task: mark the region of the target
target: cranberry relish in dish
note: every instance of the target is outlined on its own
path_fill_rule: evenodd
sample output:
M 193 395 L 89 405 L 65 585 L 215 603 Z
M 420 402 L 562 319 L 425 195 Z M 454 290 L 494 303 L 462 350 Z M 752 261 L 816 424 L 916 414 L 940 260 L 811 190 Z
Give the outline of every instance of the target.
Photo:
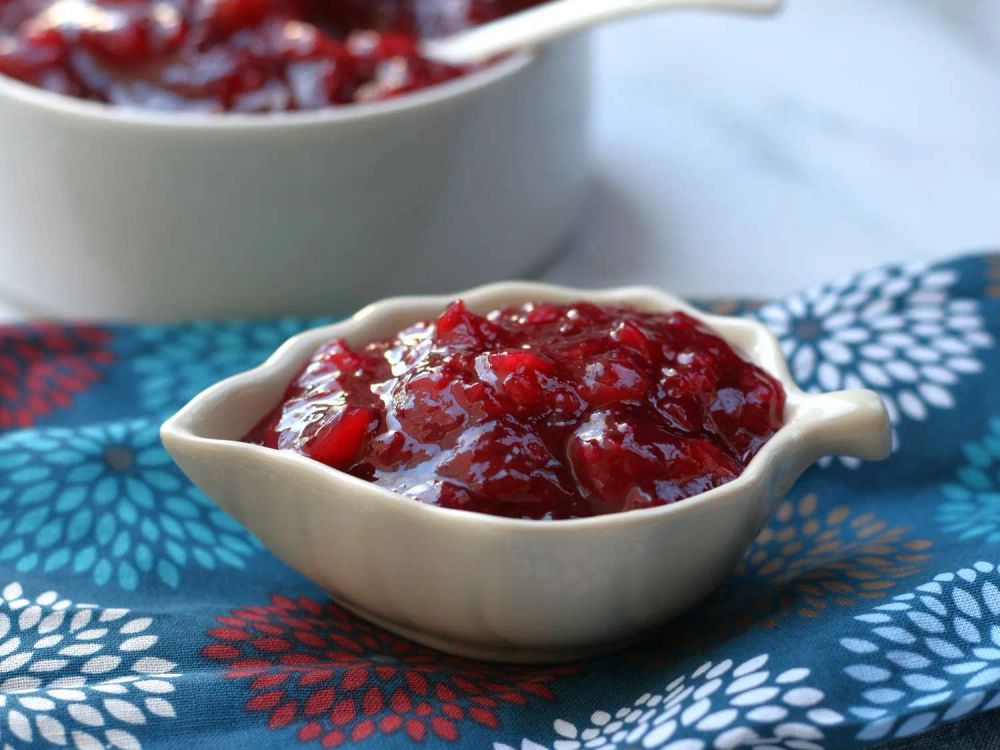
M 259 0 L 0 0 L 0 73 L 57 93 L 119 105 L 156 110 L 265 112 L 318 109 L 330 106 L 385 99 L 452 79 L 471 69 L 427 61 L 419 52 L 420 38 L 451 33 L 539 4 L 542 0 Z
M 685 312 L 641 312 L 626 306 L 527 304 L 476 316 L 459 301 L 449 306 L 436 321 L 416 323 L 392 337 L 352 349 L 341 339 L 322 345 L 288 387 L 282 402 L 245 437 L 246 442 L 292 451 L 429 504 L 515 518 L 568 520 L 677 502 L 735 479 L 767 440 L 782 426 L 785 396 L 782 386 L 763 370 L 740 357 L 727 343 Z

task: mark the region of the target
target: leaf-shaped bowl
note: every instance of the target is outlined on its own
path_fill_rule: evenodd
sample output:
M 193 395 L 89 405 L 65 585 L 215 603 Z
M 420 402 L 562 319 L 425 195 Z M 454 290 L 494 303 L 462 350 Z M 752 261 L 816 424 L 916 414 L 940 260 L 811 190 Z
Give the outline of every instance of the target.
M 597 291 L 509 281 L 444 296 L 392 298 L 370 305 L 346 321 L 300 333 L 282 345 L 264 364 L 207 388 L 164 424 L 161 433 L 166 448 L 193 482 L 261 539 L 274 554 L 330 592 L 344 607 L 394 632 L 448 652 L 488 660 L 520 662 L 563 661 L 609 650 L 672 618 L 705 597 L 735 566 L 777 503 L 805 469 L 822 456 L 837 453 L 876 461 L 889 455 L 890 422 L 880 398 L 869 390 L 806 395 L 792 380 L 777 341 L 763 324 L 745 319 L 707 315 L 654 288 L 634 287 Z M 582 519 L 558 521 L 516 520 L 426 505 L 294 453 L 244 443 L 239 440 L 280 400 L 288 383 L 320 344 L 338 336 L 355 346 L 394 333 L 407 324 L 434 317 L 450 301 L 459 297 L 477 313 L 528 301 L 627 303 L 644 310 L 683 310 L 712 328 L 742 354 L 781 381 L 787 396 L 783 427 L 765 444 L 740 477 L 720 487 L 671 505 Z

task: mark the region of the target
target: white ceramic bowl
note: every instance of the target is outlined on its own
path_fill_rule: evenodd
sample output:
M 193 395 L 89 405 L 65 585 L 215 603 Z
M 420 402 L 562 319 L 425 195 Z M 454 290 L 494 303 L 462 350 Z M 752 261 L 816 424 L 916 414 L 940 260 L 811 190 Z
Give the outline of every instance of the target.
M 776 339 L 759 322 L 702 314 L 675 298 L 648 287 L 590 291 L 524 283 L 502 283 L 443 297 L 403 297 L 373 304 L 346 321 L 300 334 L 283 345 L 265 364 L 208 388 L 163 425 L 164 445 L 188 476 L 224 509 L 249 528 L 281 559 L 329 591 L 343 606 L 395 632 L 449 652 L 489 660 L 533 662 L 566 660 L 610 649 L 677 614 L 705 597 L 736 565 L 774 507 L 805 468 L 826 453 L 877 459 L 887 457 L 890 445 L 889 420 L 879 396 L 867 390 L 807 396 L 792 382 Z M 781 380 L 788 396 L 784 423 L 737 480 L 673 505 L 577 520 L 555 521 L 514 520 L 426 505 L 298 455 L 238 442 L 280 399 L 286 385 L 319 344 L 337 336 L 357 345 L 395 332 L 408 323 L 434 317 L 447 302 L 460 296 L 475 312 L 534 300 L 627 302 L 641 309 L 685 311 L 707 323 L 744 355 Z
M 57 95 L 0 76 L 0 300 L 27 314 L 131 319 L 164 319 L 327 312 L 352 309 L 386 293 L 438 291 L 526 272 L 557 247 L 568 232 L 579 207 L 587 176 L 588 49 L 585 36 L 547 46 L 536 54 L 520 53 L 486 70 L 388 102 L 277 115 L 182 115 L 125 110 Z

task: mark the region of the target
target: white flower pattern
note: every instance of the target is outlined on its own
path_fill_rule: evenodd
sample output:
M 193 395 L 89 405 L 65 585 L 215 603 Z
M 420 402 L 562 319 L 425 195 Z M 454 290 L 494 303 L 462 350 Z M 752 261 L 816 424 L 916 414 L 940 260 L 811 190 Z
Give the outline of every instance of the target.
M 15 747 L 67 747 L 83 750 L 103 749 L 140 750 L 141 743 L 134 733 L 135 728 L 157 720 L 174 718 L 176 712 L 168 697 L 174 691 L 175 663 L 148 653 L 159 638 L 150 632 L 153 618 L 132 616 L 127 609 L 103 609 L 91 604 L 76 604 L 49 590 L 30 600 L 19 583 L 6 584 L 0 593 L 0 749 L 9 750 Z
M 940 574 L 932 580 L 854 619 L 870 627 L 863 635 L 840 638 L 840 644 L 856 658 L 844 671 L 861 686 L 861 701 L 848 712 L 866 723 L 856 737 L 861 740 L 910 737 L 937 725 L 964 717 L 974 712 L 1000 707 L 1000 624 L 1000 571 L 995 564 L 981 561 L 971 567 Z
M 951 289 L 959 279 L 958 272 L 921 263 L 875 269 L 820 286 L 762 307 L 757 314 L 779 338 L 794 378 L 806 391 L 825 391 L 852 388 L 872 388 L 881 394 L 895 426 L 905 418 L 924 421 L 932 409 L 948 409 L 956 405 L 951 389 L 963 375 L 981 372 L 983 366 L 977 352 L 995 345 L 992 336 L 986 331 L 978 300 L 951 296 Z M 842 459 L 844 464 L 855 468 L 857 460 Z
M 768 668 L 769 655 L 763 654 L 736 665 L 730 658 L 719 662 L 706 661 L 689 675 L 677 677 L 660 693 L 644 693 L 632 703 L 613 712 L 597 711 L 589 717 L 590 724 L 582 729 L 564 719 L 555 720 L 552 750 L 655 748 L 663 750 L 734 750 L 741 748 L 760 750 L 823 750 L 824 728 L 841 724 L 844 716 L 824 706 L 824 693 L 806 682 L 811 673 L 808 668 L 800 667 L 776 672 Z M 548 746 L 524 738 L 518 750 L 547 750 Z M 494 743 L 494 750 L 515 750 L 508 745 Z

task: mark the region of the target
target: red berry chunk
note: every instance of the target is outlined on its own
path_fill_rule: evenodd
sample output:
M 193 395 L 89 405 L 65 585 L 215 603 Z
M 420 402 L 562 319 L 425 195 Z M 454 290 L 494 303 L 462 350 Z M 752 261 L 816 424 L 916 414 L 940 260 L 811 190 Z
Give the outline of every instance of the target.
M 60 93 L 123 106 L 167 110 L 259 112 L 314 109 L 357 102 L 386 99 L 452 79 L 472 69 L 433 63 L 420 55 L 420 38 L 454 31 L 525 8 L 543 0 L 472 0 L 471 4 L 441 2 L 428 5 L 419 0 L 0 0 L 0 73 Z
M 591 498 L 598 512 L 611 512 L 641 508 L 677 501 L 720 485 L 738 476 L 743 468 L 739 461 L 708 439 L 680 436 L 630 407 L 619 407 L 596 412 L 578 430 L 570 442 L 569 455 L 574 475 Z
M 376 416 L 373 410 L 361 407 L 349 406 L 338 412 L 308 439 L 303 444 L 303 451 L 305 455 L 335 468 L 347 469 L 355 464 L 360 454 L 364 443 L 376 421 Z
M 261 23 L 274 11 L 271 0 L 208 0 L 202 4 L 204 22 L 214 31 L 220 34 L 226 35 L 234 33 L 241 29 L 251 27 Z
M 340 339 L 320 347 L 288 389 L 284 401 L 247 436 L 248 441 L 301 453 L 425 503 L 516 518 L 563 519 L 631 510 L 678 501 L 733 480 L 783 422 L 784 392 L 772 376 L 738 356 L 722 339 L 684 313 L 645 313 L 623 306 L 529 304 L 478 315 L 456 301 L 433 322 L 417 323 L 393 337 L 353 349 Z
M 439 316 L 434 329 L 434 343 L 441 347 L 450 347 L 457 350 L 466 349 L 484 349 L 498 341 L 500 336 L 498 327 L 487 319 L 469 312 L 462 301 L 455 301 Z
M 564 517 L 573 515 L 579 502 L 573 490 L 572 480 L 563 463 L 558 460 L 537 432 L 514 419 L 507 418 L 484 423 L 462 433 L 452 450 L 439 462 L 437 473 L 454 485 L 463 488 L 468 495 L 459 508 L 512 517 L 544 517 L 549 514 Z

